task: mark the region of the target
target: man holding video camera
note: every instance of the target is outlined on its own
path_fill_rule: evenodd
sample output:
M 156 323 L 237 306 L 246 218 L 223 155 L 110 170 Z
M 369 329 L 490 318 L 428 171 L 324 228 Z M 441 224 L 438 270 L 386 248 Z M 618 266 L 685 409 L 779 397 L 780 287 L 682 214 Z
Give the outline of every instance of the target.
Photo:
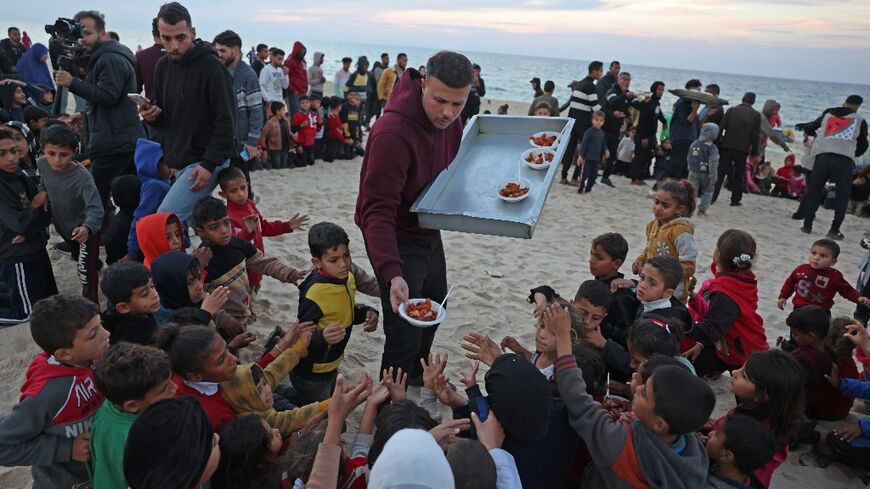
M 78 40 L 89 58 L 85 67 L 86 74 L 84 79 L 77 78 L 65 70 L 57 70 L 54 75 L 58 87 L 67 87 L 70 92 L 88 101 L 84 114 L 85 126 L 85 136 L 82 151 L 91 161 L 91 170 L 104 206 L 108 200 L 112 181 L 120 175 L 136 173 L 133 157 L 137 139 L 142 135 L 142 128 L 135 103 L 128 98 L 126 94 L 136 92 L 135 57 L 129 49 L 108 37 L 103 15 L 95 11 L 81 11 L 73 18 L 81 24 L 82 37 Z M 73 117 L 82 117 L 81 113 Z

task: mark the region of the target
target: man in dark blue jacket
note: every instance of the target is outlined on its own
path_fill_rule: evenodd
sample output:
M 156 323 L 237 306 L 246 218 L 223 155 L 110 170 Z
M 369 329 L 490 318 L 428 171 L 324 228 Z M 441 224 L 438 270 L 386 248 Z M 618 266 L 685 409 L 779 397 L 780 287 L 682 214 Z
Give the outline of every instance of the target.
M 671 159 L 664 176 L 666 178 L 682 179 L 688 177 L 687 158 L 690 146 L 698 137 L 699 129 L 697 123 L 698 110 L 700 105 L 698 101 L 682 97 L 675 103 L 670 126 L 670 139 L 673 149 Z M 685 89 L 701 91 L 702 84 L 700 80 L 692 79 L 685 84 Z

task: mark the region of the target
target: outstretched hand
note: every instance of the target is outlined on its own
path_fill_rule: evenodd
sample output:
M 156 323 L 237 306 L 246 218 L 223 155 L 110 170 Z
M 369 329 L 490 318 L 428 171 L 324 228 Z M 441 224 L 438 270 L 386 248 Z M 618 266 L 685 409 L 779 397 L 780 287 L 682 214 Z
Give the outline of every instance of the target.
M 491 366 L 495 359 L 502 354 L 498 345 L 488 336 L 472 331 L 465 335 L 463 338 L 464 343 L 461 344 L 461 348 L 467 351 L 465 356 L 473 360 L 477 360 L 482 362 L 488 366 Z

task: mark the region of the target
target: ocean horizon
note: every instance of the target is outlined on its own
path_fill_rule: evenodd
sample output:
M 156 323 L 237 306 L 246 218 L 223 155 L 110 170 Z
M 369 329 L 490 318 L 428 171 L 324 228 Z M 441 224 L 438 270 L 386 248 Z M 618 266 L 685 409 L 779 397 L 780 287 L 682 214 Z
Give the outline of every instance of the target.
M 721 97 L 736 105 L 748 90 L 756 93 L 755 109 L 760 110 L 765 100 L 773 99 L 781 104 L 781 115 L 784 127 L 813 120 L 826 108 L 841 105 L 849 94 L 859 94 L 870 102 L 870 85 L 817 81 L 779 77 L 774 73 L 751 75 L 676 68 L 657 67 L 621 61 L 623 70 L 632 74 L 631 91 L 648 91 L 654 81 L 663 81 L 667 89 L 682 88 L 688 79 L 697 78 L 704 84 L 717 83 L 721 90 Z M 462 51 L 473 62 L 479 64 L 486 87 L 484 99 L 530 103 L 532 99 L 530 80 L 534 77 L 554 81 L 556 88 L 554 95 L 563 103 L 570 97 L 568 83 L 585 77 L 589 60 L 599 59 L 608 67 L 611 59 L 601 59 L 590 52 L 581 53 L 587 60 L 488 52 Z M 313 39 L 302 41 L 308 50 L 306 58 L 310 65 L 314 52 L 322 52 L 326 55 L 323 69 L 326 77 L 330 82 L 341 65 L 340 61 L 345 55 L 354 59 L 352 68 L 359 56 L 366 55 L 372 66 L 382 52 L 388 52 L 392 65 L 398 52 L 405 52 L 409 57 L 408 66 L 415 68 L 425 64 L 426 60 L 441 48 L 409 46 L 403 47 L 387 43 L 375 43 L 337 42 Z M 136 31 L 118 30 L 122 43 L 135 52 L 138 46 L 147 47 L 153 43 L 148 30 Z M 252 45 L 262 42 L 280 47 L 289 55 L 295 40 L 290 38 L 278 39 L 253 39 L 242 32 L 244 56 Z M 33 42 L 48 42 L 42 26 L 21 23 L 21 28 L 30 32 Z M 670 113 L 676 97 L 666 92 L 662 100 L 662 111 Z M 216 33 L 200 32 L 200 37 L 209 42 Z

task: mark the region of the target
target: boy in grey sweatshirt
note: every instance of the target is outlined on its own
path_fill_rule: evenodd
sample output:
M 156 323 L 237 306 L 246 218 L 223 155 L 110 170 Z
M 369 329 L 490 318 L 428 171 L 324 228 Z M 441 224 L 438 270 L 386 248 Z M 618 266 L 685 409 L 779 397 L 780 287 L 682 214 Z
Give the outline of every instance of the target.
M 715 404 L 715 395 L 706 383 L 682 367 L 668 366 L 657 369 L 645 384 L 638 385 L 631 408 L 637 420 L 630 424 L 618 421 L 586 392 L 586 385 L 573 353 L 570 334 L 571 322 L 567 310 L 556 303 L 544 312 L 543 321 L 546 328 L 555 336 L 558 358 L 555 364 L 555 376 L 561 396 L 568 410 L 569 423 L 585 442 L 592 460 L 583 477 L 582 487 L 626 489 L 641 487 L 659 487 L 673 489 L 686 489 L 703 487 L 707 479 L 708 457 L 704 447 L 693 433 L 707 422 Z
M 700 200 L 698 207 L 698 216 L 705 216 L 713 195 L 718 174 L 719 154 L 718 149 L 714 142 L 718 136 L 719 128 L 717 124 L 707 122 L 703 125 L 698 139 L 693 142 L 689 149 L 688 160 L 689 181 L 694 188 Z
M 605 121 L 605 114 L 601 111 L 595 111 L 591 118 L 592 126 L 585 132 L 577 152 L 578 156 L 577 166 L 582 165 L 582 171 L 579 186 L 578 193 L 590 192 L 595 183 L 599 167 L 602 161 L 610 156 L 606 144 L 606 136 L 604 132 L 601 128 Z
M 66 125 L 57 124 L 43 130 L 40 140 L 46 154 L 37 160 L 37 166 L 42 177 L 40 186 L 41 200 L 47 197 L 55 227 L 60 236 L 70 245 L 73 255 L 78 261 L 78 275 L 82 288 L 82 295 L 99 305 L 98 292 L 99 233 L 104 216 L 104 212 L 99 193 L 90 172 L 73 159 L 78 149 L 78 136 Z

